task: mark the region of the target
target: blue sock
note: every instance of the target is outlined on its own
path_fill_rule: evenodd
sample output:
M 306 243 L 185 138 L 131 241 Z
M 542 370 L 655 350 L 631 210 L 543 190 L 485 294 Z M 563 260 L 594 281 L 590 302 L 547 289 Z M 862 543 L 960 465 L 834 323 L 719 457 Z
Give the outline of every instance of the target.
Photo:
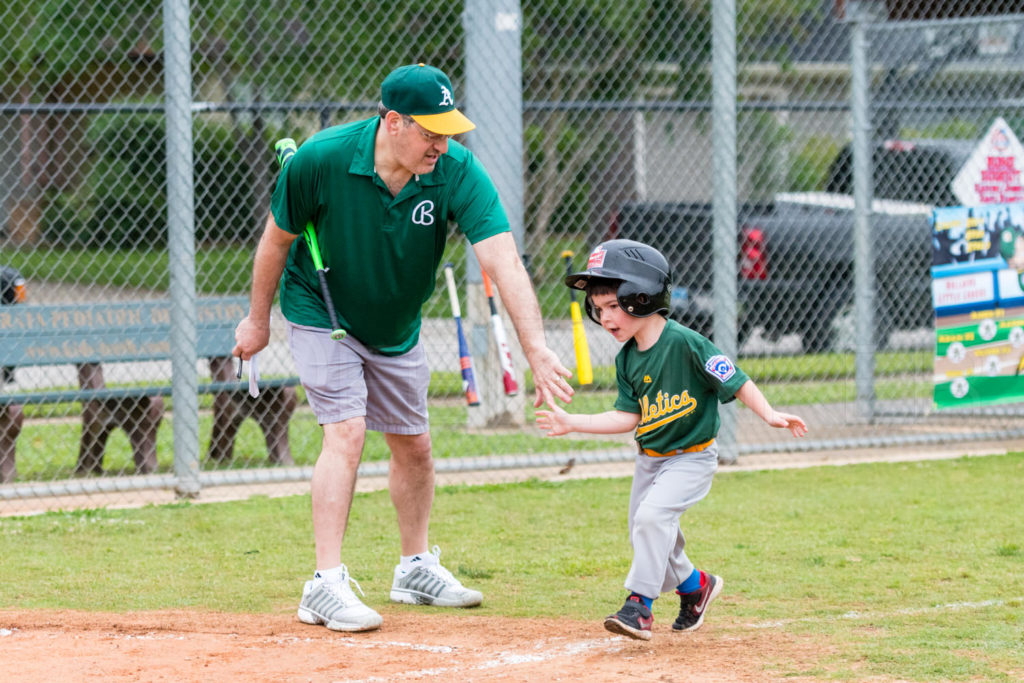
M 700 589 L 700 571 L 695 568 L 687 579 L 677 587 L 677 591 L 681 593 L 689 593 Z
M 641 600 L 648 609 L 651 609 L 653 604 L 653 598 L 647 597 L 635 592 L 631 592 L 630 597 L 636 596 L 641 599 Z

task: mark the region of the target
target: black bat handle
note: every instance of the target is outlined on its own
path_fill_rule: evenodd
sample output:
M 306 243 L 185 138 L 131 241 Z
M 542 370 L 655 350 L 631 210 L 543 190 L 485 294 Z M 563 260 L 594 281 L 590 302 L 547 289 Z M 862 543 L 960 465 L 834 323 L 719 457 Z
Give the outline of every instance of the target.
M 332 327 L 332 329 L 339 329 L 336 312 L 330 292 L 327 284 L 326 271 L 317 269 L 317 274 L 324 299 Z

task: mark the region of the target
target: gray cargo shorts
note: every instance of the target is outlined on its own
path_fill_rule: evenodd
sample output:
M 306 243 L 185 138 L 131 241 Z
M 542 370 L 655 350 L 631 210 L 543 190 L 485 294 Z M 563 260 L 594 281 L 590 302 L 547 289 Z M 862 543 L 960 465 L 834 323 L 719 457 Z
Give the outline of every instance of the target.
M 367 430 L 411 436 L 429 431 L 427 401 L 427 392 L 430 376 L 422 341 L 407 353 L 399 356 L 385 356 L 370 349 L 350 335 L 340 342 L 329 339 L 330 330 L 287 323 L 289 342 L 300 380 L 306 391 L 308 401 L 320 425 L 339 422 L 356 417 L 365 417 Z

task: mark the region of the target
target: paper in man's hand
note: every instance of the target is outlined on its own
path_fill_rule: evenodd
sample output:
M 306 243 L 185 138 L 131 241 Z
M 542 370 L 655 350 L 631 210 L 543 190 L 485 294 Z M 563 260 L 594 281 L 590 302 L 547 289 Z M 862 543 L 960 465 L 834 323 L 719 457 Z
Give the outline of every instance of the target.
M 254 354 L 249 361 L 248 390 L 249 394 L 254 398 L 259 397 L 259 388 L 258 384 L 259 378 L 259 374 L 257 360 L 258 354 Z

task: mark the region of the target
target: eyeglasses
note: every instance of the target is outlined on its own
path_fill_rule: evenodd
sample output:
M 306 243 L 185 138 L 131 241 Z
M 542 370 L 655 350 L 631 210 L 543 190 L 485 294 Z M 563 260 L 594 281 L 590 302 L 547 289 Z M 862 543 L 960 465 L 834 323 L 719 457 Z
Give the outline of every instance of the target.
M 402 114 L 400 115 L 405 126 L 415 125 L 423 138 L 427 141 L 433 144 L 439 144 L 447 141 L 453 136 L 442 134 L 434 133 L 425 129 L 419 124 L 410 115 Z
M 427 141 L 433 144 L 440 144 L 446 142 L 450 139 L 451 135 L 440 134 L 434 133 L 425 129 L 418 124 L 416 124 L 422 137 Z

